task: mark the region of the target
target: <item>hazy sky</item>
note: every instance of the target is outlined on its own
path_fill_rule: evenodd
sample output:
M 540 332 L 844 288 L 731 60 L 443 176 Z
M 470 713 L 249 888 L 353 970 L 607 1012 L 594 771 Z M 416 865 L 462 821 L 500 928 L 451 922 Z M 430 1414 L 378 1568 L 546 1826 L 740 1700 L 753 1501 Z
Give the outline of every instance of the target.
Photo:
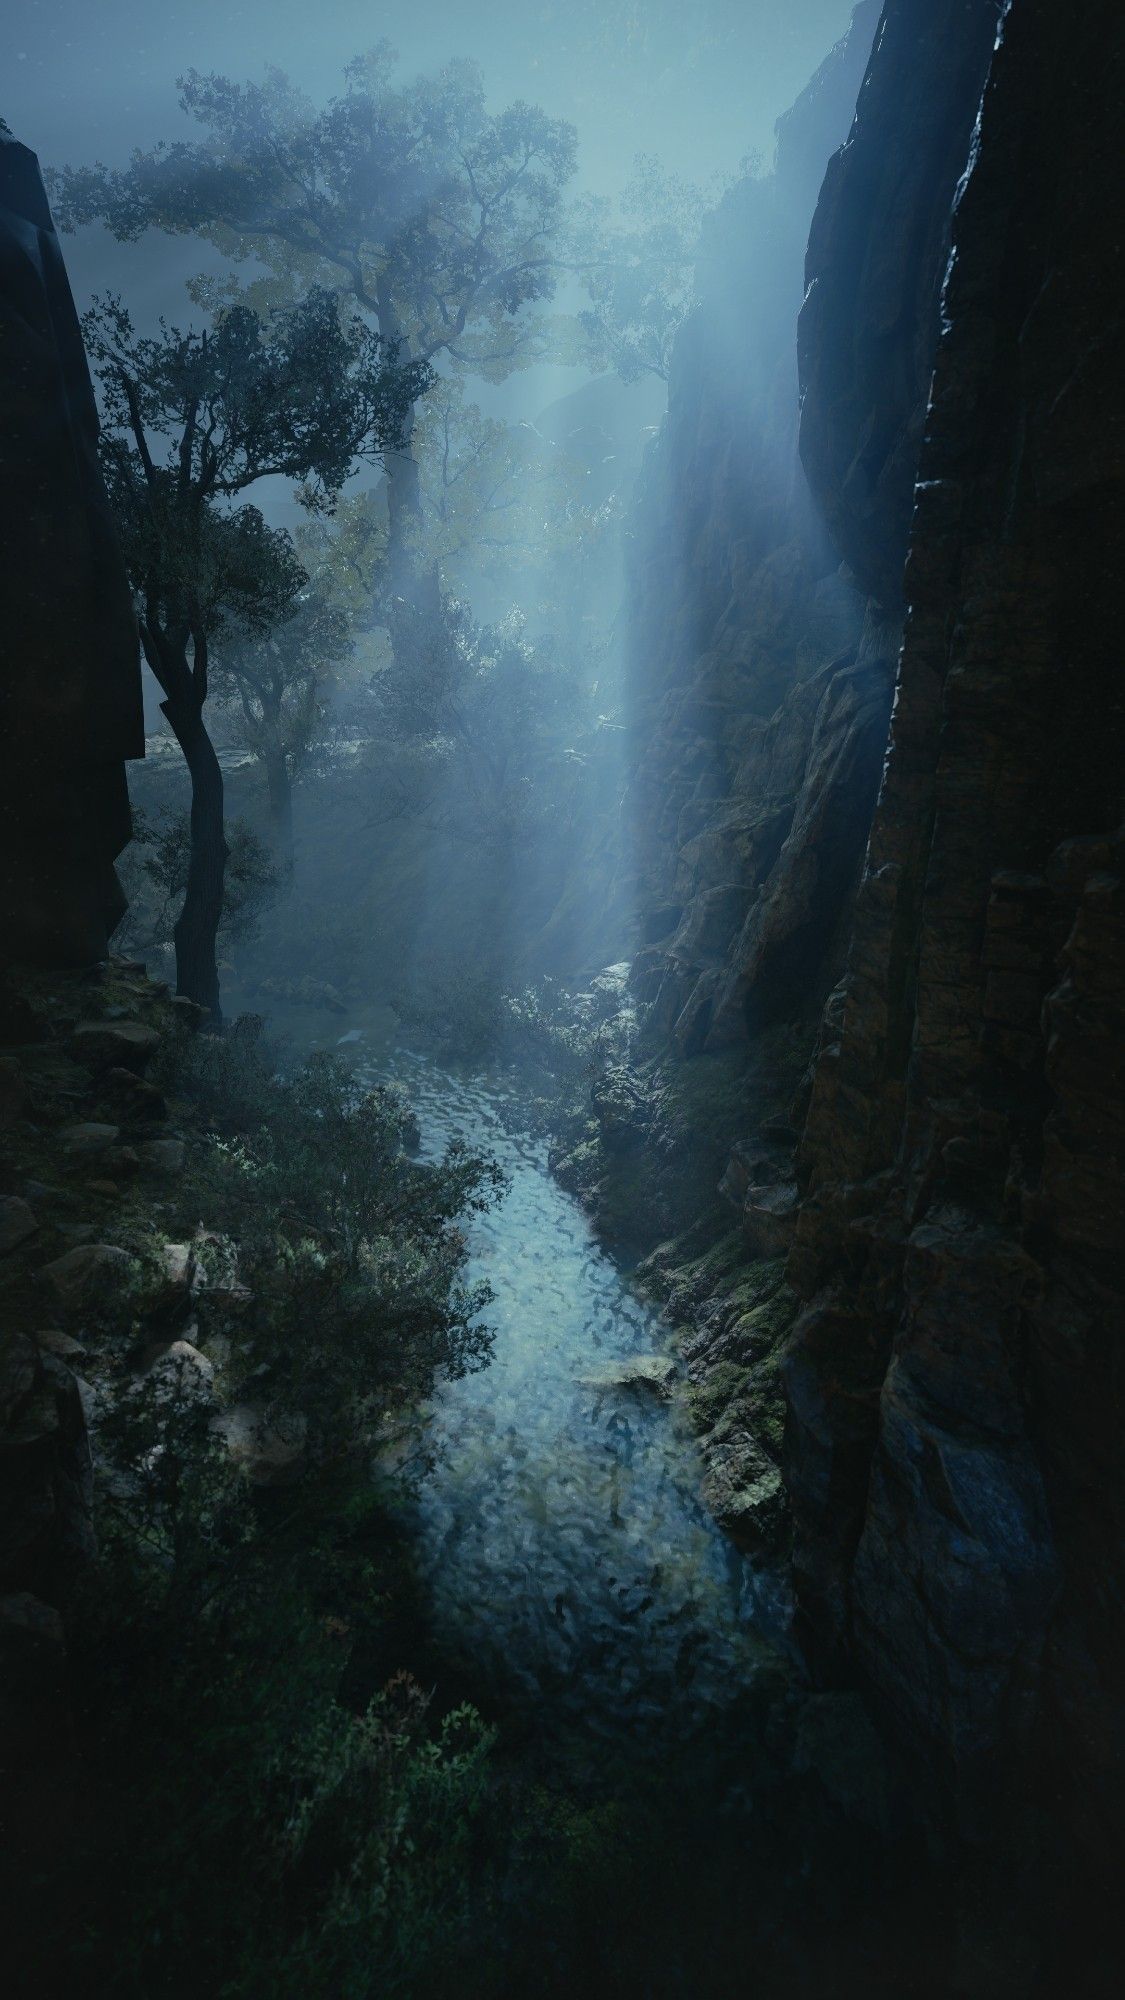
M 176 103 L 175 76 L 190 67 L 251 76 L 269 62 L 287 70 L 316 96 L 331 93 L 349 56 L 385 37 L 400 51 L 405 73 L 430 68 L 456 54 L 478 59 L 495 102 L 525 96 L 579 127 L 583 181 L 607 190 L 626 176 L 637 151 L 655 152 L 677 169 L 702 174 L 730 170 L 749 149 L 769 152 L 773 121 L 789 104 L 850 19 L 851 0 L 473 0 L 413 0 L 397 7 L 366 0 L 99 0 L 9 0 L 0 12 L 0 116 L 47 162 L 122 161 L 132 146 L 187 131 Z
M 581 185 L 612 193 L 627 179 L 637 153 L 654 154 L 677 172 L 702 180 L 732 172 L 750 151 L 770 157 L 774 120 L 789 106 L 850 20 L 852 0 L 473 0 L 415 0 L 394 7 L 372 0 L 53 0 L 10 0 L 0 7 L 0 115 L 45 164 L 123 163 L 133 146 L 195 134 L 178 105 L 175 78 L 191 67 L 253 78 L 269 63 L 284 69 L 318 100 L 340 88 L 343 64 L 381 38 L 398 48 L 404 77 L 439 66 L 456 54 L 477 60 L 495 106 L 523 96 L 578 127 Z M 80 311 L 97 291 L 121 291 L 141 325 L 164 314 L 182 323 L 192 316 L 183 281 L 203 268 L 219 268 L 217 254 L 194 239 L 153 237 L 122 247 L 98 227 L 66 239 L 65 256 Z M 582 371 L 545 366 L 481 398 L 515 416 L 530 416 L 582 379 Z

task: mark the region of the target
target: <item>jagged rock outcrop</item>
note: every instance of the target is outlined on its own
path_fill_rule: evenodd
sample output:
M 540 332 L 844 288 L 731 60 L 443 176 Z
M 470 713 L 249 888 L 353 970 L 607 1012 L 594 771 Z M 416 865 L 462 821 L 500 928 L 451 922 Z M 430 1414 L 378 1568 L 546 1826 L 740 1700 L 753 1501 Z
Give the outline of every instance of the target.
M 830 1671 L 861 1672 L 911 1739 L 932 1750 L 970 1820 L 1018 1767 L 1042 1774 L 1085 1859 L 1103 1858 L 1122 1773 L 1120 1661 L 1124 1650 L 1121 1329 L 1125 1321 L 1125 839 L 1122 835 L 1125 718 L 1117 660 L 1123 505 L 1123 208 L 1115 123 L 1125 81 L 1125 20 L 1112 0 L 1073 13 L 1044 0 L 1011 0 L 953 216 L 953 245 L 905 574 L 906 623 L 889 757 L 856 906 L 846 981 L 827 1022 L 799 1163 L 804 1196 L 789 1275 L 806 1302 L 787 1359 L 787 1467 L 804 1632 Z M 860 267 L 843 393 L 824 393 L 832 362 L 805 352 L 819 394 L 805 409 L 805 460 L 824 469 L 841 544 L 890 556 L 903 452 L 891 441 L 873 478 L 855 472 L 879 416 L 862 389 L 884 370 L 885 266 L 869 254 Z M 934 83 L 925 55 L 937 17 L 932 6 L 890 0 L 865 93 L 908 167 Z M 899 241 L 899 180 L 893 158 L 874 176 L 862 166 L 862 115 L 850 149 L 831 176 L 821 269 L 842 268 L 848 245 Z M 904 293 L 922 326 L 942 236 L 918 205 L 920 257 Z M 977 47 L 975 9 L 959 6 L 954 42 Z M 805 339 L 832 340 L 833 314 L 818 306 Z M 952 156 L 929 135 L 923 150 L 948 183 Z
M 123 760 L 144 756 L 139 649 L 129 593 L 96 457 L 97 415 L 75 310 L 35 156 L 0 129 L 0 549 L 4 610 L 0 634 L 0 961 L 54 965 L 87 965 L 101 958 L 125 907 L 112 865 L 132 834 Z
M 776 171 L 733 188 L 716 215 L 700 273 L 700 305 L 677 342 L 665 425 L 647 467 L 633 537 L 629 625 L 636 762 L 629 801 L 642 949 L 634 971 L 639 992 L 656 1003 L 656 1021 L 683 1054 L 745 1041 L 758 1027 L 785 1015 L 798 995 L 811 1024 L 841 965 L 842 931 L 828 920 L 846 903 L 858 874 L 885 741 L 894 655 L 876 624 L 859 645 L 864 606 L 827 542 L 796 456 L 797 394 L 794 335 L 808 225 L 828 157 L 847 132 L 878 14 L 877 0 L 862 0 L 849 31 L 779 127 Z
M 874 57 L 863 80 L 851 134 L 830 161 L 812 222 L 805 265 L 806 293 L 797 328 L 801 397 L 800 451 L 809 485 L 837 547 L 862 589 L 892 615 L 901 615 L 903 569 L 920 444 L 939 330 L 941 286 L 947 262 L 954 193 L 967 161 L 971 133 L 996 34 L 997 0 L 893 0 L 882 13 Z

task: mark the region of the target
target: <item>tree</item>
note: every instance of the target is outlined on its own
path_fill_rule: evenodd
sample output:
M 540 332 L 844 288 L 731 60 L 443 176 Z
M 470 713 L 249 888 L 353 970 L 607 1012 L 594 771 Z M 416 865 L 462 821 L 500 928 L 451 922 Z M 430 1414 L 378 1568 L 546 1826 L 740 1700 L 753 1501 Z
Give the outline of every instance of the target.
M 309 506 L 327 505 L 359 456 L 400 441 L 404 414 L 421 387 L 419 366 L 401 368 L 369 328 L 342 320 L 333 294 L 315 287 L 299 305 L 262 320 L 243 304 L 221 314 L 212 329 L 183 332 L 162 323 L 158 337 L 140 337 L 120 300 L 102 299 L 86 316 L 82 327 L 101 386 L 103 463 L 136 604 L 144 654 L 165 695 L 162 706 L 185 757 L 192 783 L 190 860 L 184 902 L 175 930 L 178 989 L 220 1018 L 215 938 L 222 907 L 225 860 L 222 773 L 204 720 L 212 638 L 227 624 L 268 631 L 304 579 L 288 536 L 268 528 L 256 507 L 231 503 L 269 474 L 294 479 Z
M 534 309 L 553 297 L 558 276 L 554 240 L 562 216 L 562 191 L 576 164 L 573 128 L 520 101 L 495 114 L 486 110 L 482 79 L 475 65 L 454 61 L 432 77 L 396 86 L 393 53 L 385 43 L 348 65 L 343 93 L 318 110 L 275 69 L 261 86 L 192 71 L 181 82 L 181 106 L 205 129 L 204 139 L 136 152 L 125 170 L 67 168 L 51 178 L 56 210 L 63 228 L 97 220 L 128 241 L 150 228 L 203 234 L 236 260 L 255 258 L 269 267 L 268 287 L 292 297 L 312 280 L 343 291 L 403 361 L 446 364 L 498 380 L 540 350 L 541 321 Z M 410 596 L 417 587 L 409 550 L 410 530 L 420 511 L 417 467 L 410 449 L 417 403 L 433 379 L 428 373 L 409 402 L 397 447 L 386 454 L 391 593 Z
M 511 424 L 488 415 L 466 399 L 463 382 L 446 376 L 435 383 L 419 413 L 413 444 L 419 480 L 419 509 L 408 540 L 414 568 L 432 572 L 442 591 L 460 597 L 474 594 L 483 582 L 511 597 L 510 587 L 522 572 L 541 573 L 563 551 L 576 546 L 589 531 L 593 512 L 585 496 L 587 472 L 527 422 Z M 330 523 L 317 522 L 298 532 L 302 560 L 322 573 L 329 593 L 361 624 L 388 585 L 388 517 L 382 487 L 343 499 Z
M 691 307 L 707 199 L 702 190 L 667 173 L 656 159 L 640 155 L 620 203 L 624 224 L 614 222 L 610 202 L 594 196 L 577 205 L 572 222 L 572 255 L 583 272 L 592 305 L 579 316 L 594 367 L 613 367 L 627 383 L 649 373 L 667 381 L 675 337 Z
M 425 801 L 408 789 L 419 784 L 440 799 L 444 830 L 501 851 L 546 831 L 556 840 L 563 831 L 575 772 L 567 738 L 583 718 L 583 692 L 577 675 L 548 644 L 528 641 L 522 618 L 515 614 L 493 626 L 477 624 L 464 604 L 444 597 L 437 608 L 413 607 L 404 616 L 403 644 L 371 685 L 383 742 L 393 752 L 388 774 L 399 784 L 386 798 L 389 817 L 425 811 Z M 395 745 L 416 756 L 414 766 L 393 756 Z M 416 753 L 423 752 L 420 775 Z
M 174 811 L 153 819 L 141 808 L 133 806 L 133 839 L 123 858 L 121 872 L 129 906 L 118 935 L 120 949 L 133 955 L 166 948 L 173 943 L 174 924 L 186 890 L 191 854 L 190 813 Z M 217 936 L 220 945 L 256 937 L 262 915 L 278 889 L 280 875 L 268 849 L 245 820 L 238 819 L 226 826 L 229 850 L 224 876 L 223 902 Z
M 332 669 L 346 656 L 350 645 L 349 621 L 345 611 L 307 588 L 299 590 L 284 616 L 270 630 L 231 630 L 217 649 L 212 679 L 216 696 L 232 706 L 250 748 L 264 770 L 275 837 L 282 855 L 291 863 L 293 854 L 292 780 L 310 753 L 320 727 Z

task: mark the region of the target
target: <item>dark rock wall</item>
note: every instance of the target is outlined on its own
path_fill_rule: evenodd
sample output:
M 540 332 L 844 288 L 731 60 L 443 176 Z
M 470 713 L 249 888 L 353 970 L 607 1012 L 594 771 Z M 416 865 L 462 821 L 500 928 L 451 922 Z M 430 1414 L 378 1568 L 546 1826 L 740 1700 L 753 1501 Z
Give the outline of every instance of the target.
M 797 1583 L 807 1637 L 828 1670 L 861 1671 L 914 1740 L 931 1746 L 971 1818 L 1004 1769 L 996 1755 L 1048 1762 L 1063 1811 L 1096 1850 L 1122 1776 L 1122 1330 L 1125 1325 L 1125 836 L 1121 833 L 1125 722 L 1118 657 L 1122 532 L 1122 184 L 1115 126 L 1125 84 L 1125 18 L 1114 0 L 1073 11 L 1044 0 L 1011 0 L 955 206 L 953 244 L 905 573 L 906 624 L 888 762 L 855 911 L 846 982 L 826 1031 L 799 1161 L 804 1198 L 789 1275 L 806 1302 L 788 1357 L 787 1477 L 794 1517 Z M 889 367 L 880 329 L 892 317 L 881 245 L 901 241 L 904 177 L 862 166 L 863 112 L 850 149 L 835 165 L 813 241 L 815 271 L 840 274 L 842 245 L 863 245 L 852 294 L 806 312 L 803 450 L 841 543 L 886 597 L 908 454 L 911 340 L 902 341 L 887 426 L 869 391 Z M 981 51 L 980 9 L 942 8 L 951 44 L 934 68 L 935 8 L 891 0 L 865 91 L 884 153 L 897 101 L 903 160 L 919 146 L 936 190 L 956 177 L 951 153 L 926 126 L 926 101 Z M 902 288 L 922 328 L 941 234 L 921 203 L 912 239 L 924 252 Z M 831 387 L 842 314 L 854 335 Z M 883 438 L 874 472 L 861 473 L 866 438 Z
M 648 463 L 632 539 L 628 630 L 635 768 L 627 807 L 641 949 L 634 978 L 682 1054 L 746 1040 L 761 1023 L 784 1016 L 799 995 L 811 1022 L 839 967 L 840 937 L 828 917 L 855 883 L 878 779 L 894 655 L 871 640 L 858 652 L 864 603 L 840 570 L 810 497 L 795 451 L 798 411 L 794 329 L 802 295 L 804 243 L 826 162 L 847 131 L 878 16 L 877 0 L 863 0 L 850 30 L 779 127 L 775 172 L 735 186 L 715 216 L 700 273 L 700 305 L 677 343 L 666 422 Z
M 1125 937 L 1122 910 L 1125 719 L 1116 650 L 1122 543 L 1122 187 L 1114 125 L 1125 87 L 1125 16 L 1108 0 L 1075 12 L 1041 0 L 887 0 L 865 74 L 873 21 L 863 16 L 791 116 L 774 179 L 737 188 L 720 212 L 700 309 L 679 343 L 668 420 L 650 462 L 634 557 L 637 882 L 643 942 L 634 973 L 663 1062 L 746 1048 L 749 1063 L 820 1043 L 790 1116 L 803 1131 L 791 1190 L 775 1115 L 767 1163 L 750 1117 L 723 1182 L 740 1209 L 747 1261 L 783 1251 L 803 1309 L 787 1350 L 785 1463 L 800 1625 L 809 1656 L 828 1678 L 860 1679 L 949 1782 L 965 1825 L 979 1824 L 990 1799 L 1034 1773 L 1093 1854 L 1102 1853 L 1122 1775 L 1122 1331 L 1125 1319 Z M 800 332 L 800 476 L 792 370 L 799 207 L 861 81 L 855 125 L 829 166 L 812 222 Z
M 847 141 L 830 161 L 812 223 L 805 266 L 806 293 L 798 328 L 801 399 L 800 451 L 809 484 L 837 547 L 863 590 L 891 613 L 901 613 L 903 571 L 917 463 L 939 329 L 941 287 L 948 258 L 950 219 L 996 34 L 998 0 L 888 0 Z
M 35 156 L 0 131 L 0 566 L 4 611 L 0 627 L 0 958 L 49 965 L 79 965 L 100 959 L 124 907 L 112 865 L 132 832 L 123 760 L 144 755 L 139 649 L 128 588 L 97 463 L 97 416 L 74 306 Z

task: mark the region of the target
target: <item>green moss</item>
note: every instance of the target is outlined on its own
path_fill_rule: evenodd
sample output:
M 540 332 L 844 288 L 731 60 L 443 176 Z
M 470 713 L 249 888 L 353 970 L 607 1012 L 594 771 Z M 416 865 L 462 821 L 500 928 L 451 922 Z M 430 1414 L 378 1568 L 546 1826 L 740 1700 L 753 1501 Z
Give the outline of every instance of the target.
M 780 1356 L 797 1310 L 797 1298 L 786 1282 L 784 1259 L 744 1263 L 745 1247 L 740 1232 L 732 1232 L 703 1255 L 671 1273 L 674 1297 L 680 1288 L 723 1309 L 716 1338 L 722 1352 L 693 1385 L 686 1398 L 690 1420 L 710 1452 L 734 1450 L 736 1465 L 740 1453 L 739 1436 L 744 1440 L 742 1451 L 752 1463 L 762 1452 L 774 1466 L 780 1459 L 784 1437 L 785 1407 L 779 1372 Z M 778 1504 L 778 1483 L 771 1471 L 764 1491 L 757 1473 L 723 1500 L 722 1516 L 755 1514 L 763 1508 L 772 1514 Z
M 751 1372 L 748 1368 L 725 1360 L 709 1371 L 702 1381 L 692 1386 L 688 1398 L 689 1409 L 696 1428 L 701 1432 L 712 1432 L 725 1415 L 741 1402 L 746 1391 Z

